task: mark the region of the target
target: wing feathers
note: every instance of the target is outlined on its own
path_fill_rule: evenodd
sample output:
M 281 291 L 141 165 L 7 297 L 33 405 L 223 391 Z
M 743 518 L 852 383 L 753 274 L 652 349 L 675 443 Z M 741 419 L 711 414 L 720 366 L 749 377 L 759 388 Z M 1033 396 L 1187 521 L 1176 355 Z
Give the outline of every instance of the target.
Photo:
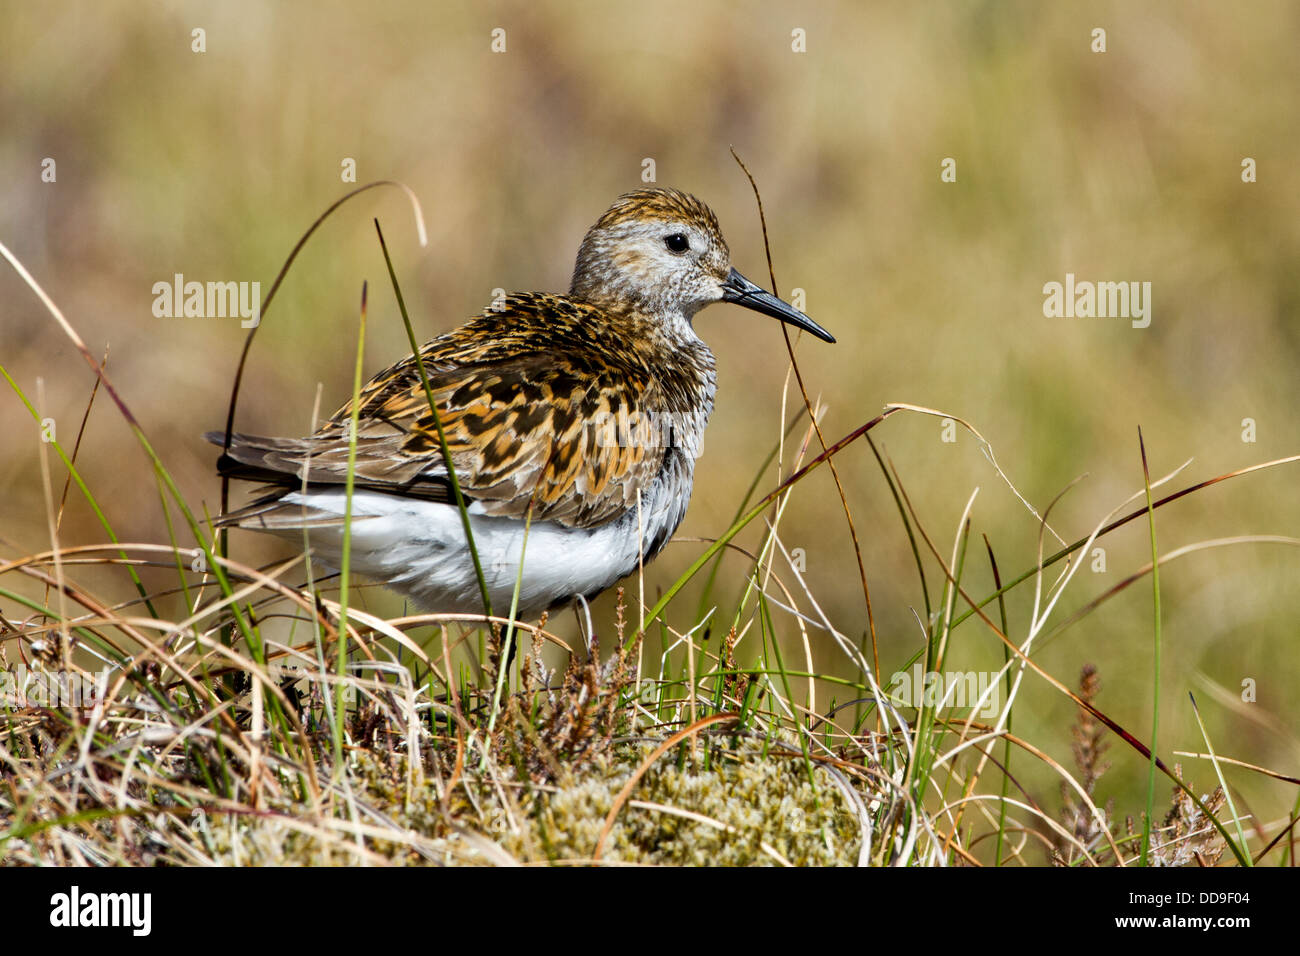
M 421 353 L 462 491 L 488 514 L 522 516 L 533 500 L 535 516 L 570 526 L 592 527 L 621 514 L 661 469 L 667 449 L 659 443 L 598 440 L 593 422 L 616 420 L 620 410 L 684 413 L 681 397 L 698 400 L 703 388 L 711 405 L 714 366 L 706 349 L 664 369 L 639 346 L 635 329 L 619 330 L 617 318 L 565 297 L 532 294 L 508 297 L 504 312 L 490 312 L 422 347 Z M 374 377 L 361 392 L 355 470 L 358 488 L 450 501 L 446 470 L 432 415 L 414 357 L 409 357 Z M 288 439 L 237 434 L 219 464 L 222 474 L 277 484 L 286 492 L 302 484 L 337 485 L 346 481 L 351 407 L 348 403 L 311 437 Z M 222 445 L 224 433 L 208 433 L 207 439 Z

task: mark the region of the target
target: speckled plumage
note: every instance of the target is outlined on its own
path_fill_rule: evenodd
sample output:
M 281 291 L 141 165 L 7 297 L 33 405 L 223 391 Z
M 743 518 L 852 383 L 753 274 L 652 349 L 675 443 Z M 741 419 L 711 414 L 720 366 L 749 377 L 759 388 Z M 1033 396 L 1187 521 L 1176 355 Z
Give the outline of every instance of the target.
M 730 300 L 831 338 L 805 316 L 735 273 L 715 215 L 696 198 L 674 190 L 651 188 L 621 196 L 588 232 L 579 250 L 570 294 L 521 293 L 422 347 L 421 353 L 461 488 L 470 506 L 475 538 L 496 609 L 515 587 L 525 514 L 533 504 L 519 611 L 528 615 L 578 595 L 592 596 L 658 553 L 684 516 L 693 480 L 694 456 L 712 408 L 716 386 L 714 358 L 690 323 L 697 310 L 712 302 Z M 377 374 L 361 391 L 355 471 L 352 566 L 437 610 L 482 610 L 433 421 L 413 355 Z M 266 483 L 261 498 L 221 522 L 298 538 L 306 525 L 315 554 L 337 567 L 348 456 L 349 401 L 310 437 L 293 439 L 236 434 L 219 462 L 221 473 Z M 610 441 L 609 423 L 639 418 L 672 423 L 656 440 Z M 224 444 L 224 433 L 208 433 L 209 440 Z

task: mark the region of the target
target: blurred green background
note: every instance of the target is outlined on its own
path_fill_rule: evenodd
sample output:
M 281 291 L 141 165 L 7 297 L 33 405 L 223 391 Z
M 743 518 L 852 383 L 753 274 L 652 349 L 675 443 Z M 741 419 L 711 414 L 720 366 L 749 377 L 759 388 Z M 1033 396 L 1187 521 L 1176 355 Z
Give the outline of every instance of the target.
M 806 308 L 840 343 L 801 342 L 801 367 L 833 440 L 896 400 L 940 408 L 976 425 L 1019 490 L 1040 509 L 1081 474 L 1051 519 L 1067 541 L 1082 536 L 1143 482 L 1136 430 L 1141 426 L 1155 477 L 1194 459 L 1171 488 L 1300 450 L 1300 241 L 1297 3 L 829 3 L 793 12 L 785 4 L 664 1 L 656 4 L 0 3 L 0 237 L 44 285 L 97 354 L 110 347 L 109 371 L 190 499 L 217 511 L 214 452 L 198 435 L 221 425 L 243 331 L 235 319 L 155 319 L 152 284 L 172 279 L 271 281 L 302 230 L 344 190 L 340 162 L 355 158 L 358 181 L 400 179 L 421 197 L 431 232 L 422 250 L 398 192 L 374 191 L 328 222 L 290 272 L 253 349 L 237 425 L 248 432 L 306 433 L 318 381 L 328 413 L 349 392 L 361 282 L 372 283 L 367 375 L 408 352 L 369 219 L 380 216 L 421 337 L 448 330 L 488 304 L 494 288 L 564 290 L 583 230 L 655 160 L 658 182 L 695 192 L 717 210 L 739 269 L 766 285 L 762 240 L 749 186 L 727 151 L 734 144 L 762 187 L 780 290 L 806 289 Z M 1260 543 L 1196 553 L 1165 566 L 1162 755 L 1204 749 L 1186 695 L 1195 691 L 1219 753 L 1299 773 L 1300 553 Z M 696 320 L 719 359 L 720 392 L 683 537 L 718 535 L 779 434 L 786 357 L 777 324 L 719 305 Z M 964 432 L 945 444 L 938 419 L 899 414 L 873 433 L 945 557 L 972 489 L 974 532 L 988 534 L 1006 576 L 1033 566 L 1039 528 Z M 1101 668 L 1102 708 L 1145 739 L 1151 723 L 1151 588 L 1146 578 L 1041 649 L 1037 661 L 1072 687 L 1085 661 Z M 920 646 L 920 588 L 897 512 L 875 461 L 863 444 L 838 459 L 865 552 L 885 678 Z M 93 384 L 91 373 L 25 286 L 0 269 L 0 361 L 31 396 L 42 376 L 48 410 L 69 445 Z M 1232 535 L 1300 533 L 1295 464 L 1218 485 L 1157 513 L 1161 550 Z M 786 547 L 805 549 L 808 583 L 837 627 L 858 640 L 866 625 L 856 565 L 831 476 L 823 469 L 797 492 L 781 526 Z M 101 394 L 78 460 L 123 541 L 166 541 L 153 475 L 117 413 Z M 0 397 L 0 559 L 48 547 L 36 430 L 16 396 Z M 1043 285 L 1070 272 L 1080 279 L 1152 282 L 1152 325 L 1140 331 L 1121 319 L 1043 317 Z M 1144 521 L 1106 539 L 1107 572 L 1080 571 L 1052 619 L 1057 622 L 1150 559 Z M 1073 705 L 1030 677 L 1015 730 L 1067 763 Z M 1117 745 L 1097 796 L 1136 813 L 1146 765 Z M 1263 822 L 1286 815 L 1294 791 L 1238 771 L 1231 778 Z M 996 668 L 1002 652 L 992 635 L 964 626 L 953 641 L 952 668 Z M 702 547 L 679 542 L 647 571 L 647 591 L 667 587 Z M 103 533 L 74 492 L 64 522 L 63 543 L 102 542 Z M 968 590 L 985 595 L 991 579 L 978 537 L 968 559 Z M 1008 603 L 1013 637 L 1024 639 L 1033 593 L 1025 587 Z M 812 634 L 818 669 L 851 673 L 826 635 Z M 235 545 L 245 560 L 268 560 L 288 549 L 244 534 Z M 1055 805 L 1052 778 L 1035 765 L 1023 778 L 1040 802 Z M 718 596 L 733 603 L 746 565 L 731 557 Z M 673 626 L 690 626 L 697 589 L 669 611 Z M 1201 791 L 1214 785 L 1209 764 L 1182 759 Z M 369 607 L 396 614 L 393 597 L 371 589 Z M 777 617 L 797 662 L 801 653 L 791 619 Z M 1257 703 L 1238 702 L 1242 679 L 1257 680 Z M 1258 183 L 1242 183 L 1243 158 L 1258 162 Z M 57 182 L 40 181 L 43 158 L 57 160 Z M 957 182 L 940 181 L 943 158 L 956 159 Z M 506 30 L 506 53 L 490 51 L 492 29 Z M 191 51 L 193 29 L 206 30 L 206 53 Z M 1096 27 L 1106 29 L 1106 53 L 1091 51 Z M 806 53 L 791 50 L 794 29 L 806 30 Z M 1245 418 L 1256 421 L 1256 442 L 1242 442 Z

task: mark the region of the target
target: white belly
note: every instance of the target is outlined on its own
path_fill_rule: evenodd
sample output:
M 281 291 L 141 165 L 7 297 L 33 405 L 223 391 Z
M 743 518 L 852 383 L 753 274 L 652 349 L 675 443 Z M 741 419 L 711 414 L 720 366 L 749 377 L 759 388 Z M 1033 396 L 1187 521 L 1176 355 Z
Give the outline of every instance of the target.
M 657 484 L 642 504 L 639 534 L 636 511 L 594 529 L 568 528 L 550 521 L 532 521 L 526 544 L 522 519 L 487 516 L 470 509 L 471 527 L 495 615 L 508 615 L 523 553 L 523 574 L 519 586 L 519 616 L 532 616 L 575 595 L 593 596 L 636 569 L 641 548 L 667 539 L 683 518 L 690 493 L 671 496 L 657 492 Z M 458 510 L 453 505 L 365 491 L 354 493 L 350 568 L 410 597 L 422 609 L 433 612 L 482 612 L 480 591 Z M 342 557 L 342 526 L 310 527 L 308 541 L 314 558 L 337 570 Z M 285 506 L 308 504 L 314 511 L 342 515 L 346 504 L 343 492 L 288 493 L 283 500 Z M 276 528 L 275 534 L 301 542 L 302 529 Z

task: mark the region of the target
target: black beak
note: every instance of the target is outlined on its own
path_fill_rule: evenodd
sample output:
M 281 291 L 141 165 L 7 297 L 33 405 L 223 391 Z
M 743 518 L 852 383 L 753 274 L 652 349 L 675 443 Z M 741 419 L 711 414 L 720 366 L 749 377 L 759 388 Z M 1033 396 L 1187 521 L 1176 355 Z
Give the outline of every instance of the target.
M 759 287 L 732 268 L 727 279 L 722 285 L 724 302 L 734 303 L 772 317 L 806 331 L 827 342 L 835 343 L 834 337 L 807 316 L 784 301 Z

